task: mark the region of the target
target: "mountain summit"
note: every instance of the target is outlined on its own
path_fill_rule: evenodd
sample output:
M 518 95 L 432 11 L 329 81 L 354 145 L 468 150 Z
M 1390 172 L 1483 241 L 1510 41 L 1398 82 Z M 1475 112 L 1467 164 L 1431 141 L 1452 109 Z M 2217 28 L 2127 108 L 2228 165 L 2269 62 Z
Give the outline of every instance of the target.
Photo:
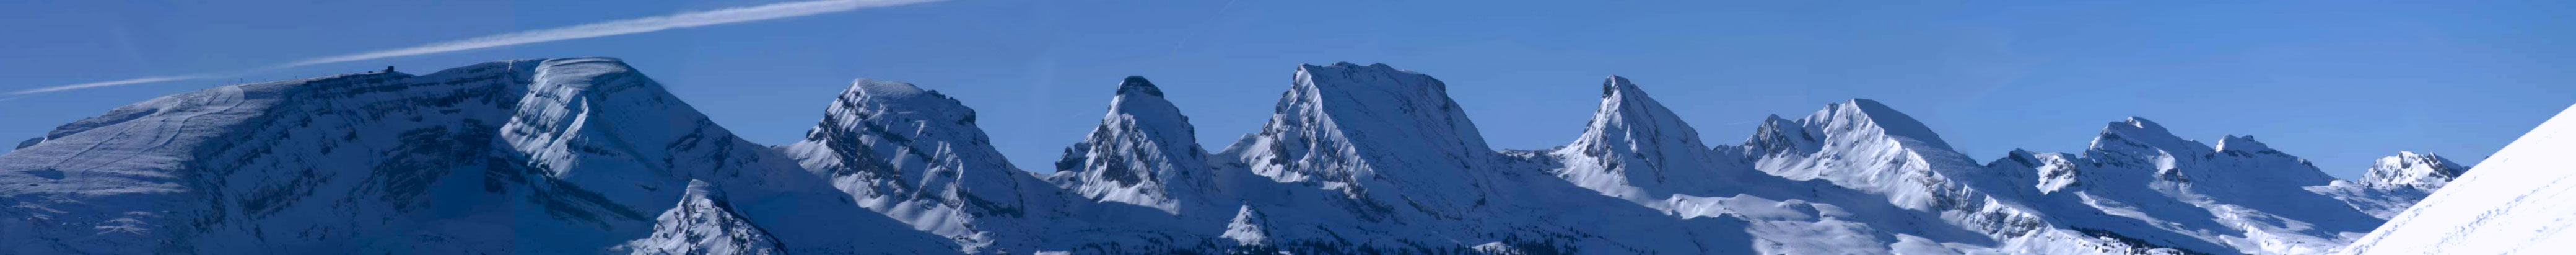
M 1580 186 L 1600 191 L 1606 195 L 1635 200 L 1659 200 L 1674 193 L 1710 194 L 1715 189 L 1730 188 L 1710 182 L 1722 179 L 1722 173 L 1710 169 L 1731 169 L 1716 166 L 1734 161 L 1718 158 L 1701 139 L 1697 131 L 1626 78 L 1613 75 L 1603 82 L 1603 93 L 1600 105 L 1586 129 L 1572 144 L 1551 151 L 1566 164 L 1581 167 L 1569 167 L 1554 173 Z
M 1215 203 L 1199 197 L 1215 192 L 1214 171 L 1206 163 L 1207 152 L 1198 145 L 1194 128 L 1175 106 L 1163 98 L 1160 89 L 1141 76 L 1130 76 L 1121 82 L 1100 125 L 1094 128 L 1084 141 L 1067 148 L 1052 177 L 1057 182 L 1069 182 L 1068 188 L 1089 199 L 1151 207 L 1172 214 L 1180 214 L 1184 205 L 1199 210 L 1218 210 Z

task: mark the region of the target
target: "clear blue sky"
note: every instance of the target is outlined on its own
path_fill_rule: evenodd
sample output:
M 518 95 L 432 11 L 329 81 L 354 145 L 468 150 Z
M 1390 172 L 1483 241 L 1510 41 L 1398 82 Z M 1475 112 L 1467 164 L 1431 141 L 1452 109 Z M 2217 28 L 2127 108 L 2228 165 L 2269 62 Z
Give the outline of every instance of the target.
M 1038 172 L 1095 125 L 1121 76 L 1144 75 L 1161 85 L 1198 127 L 1200 139 L 1212 150 L 1259 128 L 1298 63 L 1379 62 L 1440 77 L 1498 148 L 1542 148 L 1571 142 L 1594 109 L 1602 77 L 1629 76 L 1718 143 L 1739 142 L 1765 114 L 1797 117 L 1848 97 L 1878 99 L 1923 121 L 1964 152 L 1987 161 L 2013 148 L 2077 153 L 2104 124 L 2132 115 L 2155 119 L 2187 137 L 2213 143 L 2223 134 L 2251 135 L 2339 176 L 2354 177 L 2373 159 L 2410 149 L 2474 163 L 2576 100 L 2576 7 L 2565 1 L 2482 1 L 2482 6 L 2440 5 L 2451 1 L 2344 1 L 2145 5 L 2128 2 L 2053 1 L 2006 4 L 1766 1 L 1456 1 L 1028 1 L 956 0 L 725 25 L 260 71 L 234 78 L 141 84 L 0 98 L 0 136 L 10 143 L 133 101 L 231 83 L 367 71 L 393 64 L 412 74 L 501 59 L 589 56 L 623 57 L 731 130 L 756 142 L 779 145 L 798 139 L 849 80 L 861 77 L 909 81 L 958 97 L 981 113 L 980 123 L 1014 163 Z M 780 1 L 730 0 L 677 2 L 291 1 L 222 4 L 145 1 L 41 1 L 0 4 L 0 92 L 130 78 L 245 70 L 319 57 L 358 53 L 511 32 Z

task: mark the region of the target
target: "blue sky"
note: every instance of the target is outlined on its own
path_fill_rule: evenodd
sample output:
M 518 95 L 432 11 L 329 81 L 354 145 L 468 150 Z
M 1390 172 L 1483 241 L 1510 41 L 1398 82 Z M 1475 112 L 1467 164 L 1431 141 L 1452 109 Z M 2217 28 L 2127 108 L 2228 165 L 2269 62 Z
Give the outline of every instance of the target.
M 954 0 L 759 21 L 421 55 L 262 70 L 224 77 L 0 97 L 0 136 L 12 142 L 123 104 L 225 84 L 368 71 L 392 64 L 412 74 L 501 59 L 589 56 L 623 57 L 731 130 L 758 143 L 781 144 L 798 139 L 849 80 L 862 77 L 908 81 L 945 92 L 976 108 L 995 145 L 1027 170 L 1039 171 L 1096 124 L 1120 77 L 1139 74 L 1152 79 L 1191 117 L 1208 148 L 1219 148 L 1263 123 L 1297 63 L 1383 63 L 1440 77 L 1497 148 L 1542 148 L 1571 142 L 1594 109 L 1602 77 L 1629 76 L 1716 142 L 1739 142 L 1764 115 L 1799 116 L 1849 97 L 1877 99 L 1918 118 L 1964 152 L 1986 161 L 2014 148 L 2079 152 L 2104 124 L 2134 115 L 2154 119 L 2188 138 L 2212 142 L 2224 134 L 2252 135 L 2340 177 L 2355 177 L 2373 159 L 2410 149 L 2474 163 L 2576 100 L 2576 23 L 2576 4 L 2560 1 L 2486 1 L 2474 6 L 2444 2 L 2280 1 L 2193 4 L 2072 1 L 2035 3 L 1734 1 L 1030 1 Z M 777 3 L 784 1 L 725 0 L 676 2 L 332 1 L 213 3 L 142 1 L 41 1 L 0 3 L 0 92 L 134 78 L 243 71 L 306 60 L 506 33 L 667 14 Z

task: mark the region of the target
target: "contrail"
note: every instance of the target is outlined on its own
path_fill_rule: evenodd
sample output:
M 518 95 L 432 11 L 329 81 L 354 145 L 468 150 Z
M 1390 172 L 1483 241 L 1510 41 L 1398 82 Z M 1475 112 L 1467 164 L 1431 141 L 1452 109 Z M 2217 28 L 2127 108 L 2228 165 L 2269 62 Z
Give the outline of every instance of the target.
M 651 32 L 673 29 L 758 21 L 874 8 L 942 1 L 938 0 L 820 0 L 781 3 L 703 11 L 685 12 L 668 15 L 599 22 L 563 27 L 515 32 L 427 44 L 418 46 L 360 53 L 307 59 L 258 69 L 263 70 L 441 53 L 536 43 Z M 10 95 L 22 95 L 101 87 L 184 80 L 224 77 L 226 75 L 184 75 L 176 76 L 151 77 L 67 85 L 16 91 Z
M 356 54 L 308 59 L 279 66 L 290 67 L 450 52 L 533 43 L 650 32 L 672 29 L 786 18 L 870 8 L 939 1 L 935 0 L 825 0 L 819 1 L 793 2 L 744 7 L 602 22 L 565 27 L 509 33 L 396 49 Z
M 15 91 L 10 93 L 10 95 L 24 95 L 82 89 L 136 84 L 169 81 L 190 80 L 216 77 L 217 76 L 197 75 L 183 75 L 179 76 L 169 76 L 137 78 L 131 79 L 84 83 Z

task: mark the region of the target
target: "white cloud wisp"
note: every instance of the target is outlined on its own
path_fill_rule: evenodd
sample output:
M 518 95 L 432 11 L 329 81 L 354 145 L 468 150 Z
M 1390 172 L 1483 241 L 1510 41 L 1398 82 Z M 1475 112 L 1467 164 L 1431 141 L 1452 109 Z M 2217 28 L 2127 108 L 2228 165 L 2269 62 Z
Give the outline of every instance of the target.
M 306 59 L 259 69 L 266 70 L 314 65 L 443 53 L 527 44 L 651 32 L 674 29 L 768 20 L 939 1 L 943 0 L 820 0 L 781 3 L 703 11 L 685 12 L 668 15 L 597 22 L 571 26 L 515 32 L 433 43 L 417 46 L 352 54 Z M 73 84 L 15 91 L 8 95 L 26 95 L 92 88 L 161 82 L 225 77 L 227 75 L 179 75 Z

